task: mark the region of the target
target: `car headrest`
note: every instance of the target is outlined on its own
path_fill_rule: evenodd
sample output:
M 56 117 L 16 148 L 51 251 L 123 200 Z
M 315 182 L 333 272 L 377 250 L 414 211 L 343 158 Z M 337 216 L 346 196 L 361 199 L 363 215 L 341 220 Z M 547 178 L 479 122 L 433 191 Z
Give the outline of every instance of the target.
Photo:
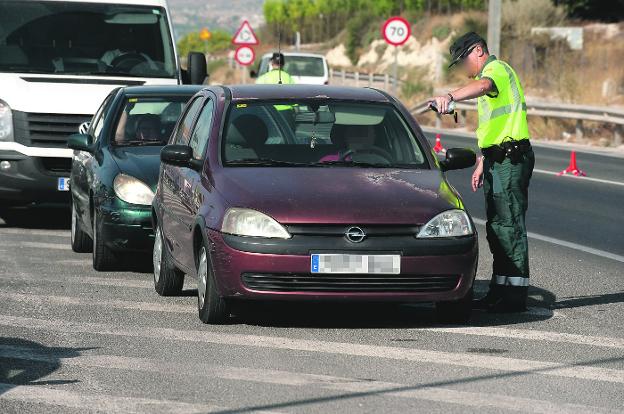
M 229 129 L 228 134 L 227 141 L 229 144 L 238 145 L 245 147 L 255 148 L 264 144 L 268 138 L 268 130 L 264 121 L 256 115 L 250 114 L 243 114 L 236 118 Z

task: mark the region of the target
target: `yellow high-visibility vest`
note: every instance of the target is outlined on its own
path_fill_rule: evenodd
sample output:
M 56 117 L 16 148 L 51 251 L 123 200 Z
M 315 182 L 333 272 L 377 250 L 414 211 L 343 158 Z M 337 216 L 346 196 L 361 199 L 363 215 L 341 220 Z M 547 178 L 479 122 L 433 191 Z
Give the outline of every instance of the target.
M 516 73 L 507 63 L 497 59 L 493 55 L 488 58 L 481 72 L 476 78 L 477 80 L 485 78 L 490 79 L 498 90 L 478 98 L 478 127 L 476 132 L 479 148 L 487 148 L 495 145 L 499 145 L 508 137 L 518 140 L 529 139 L 529 134 L 524 93 L 519 79 Z

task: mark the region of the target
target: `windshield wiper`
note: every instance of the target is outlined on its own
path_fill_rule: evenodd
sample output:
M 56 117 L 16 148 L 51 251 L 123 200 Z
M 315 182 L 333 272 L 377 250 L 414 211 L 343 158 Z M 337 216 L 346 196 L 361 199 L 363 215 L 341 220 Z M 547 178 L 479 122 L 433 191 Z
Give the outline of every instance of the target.
M 118 143 L 116 143 L 116 146 L 139 146 L 158 145 L 163 146 L 165 145 L 162 141 L 158 140 L 149 141 L 141 140 L 131 140 L 129 141 L 125 141 Z
M 264 158 L 260 158 L 256 159 L 247 159 L 235 160 L 227 162 L 227 166 L 237 166 L 241 165 L 246 166 L 292 166 L 296 167 L 307 166 L 308 164 L 292 162 L 276 160 L 272 159 Z
M 319 167 L 328 166 L 343 166 L 362 167 L 385 168 L 396 168 L 394 165 L 390 164 L 361 162 L 345 160 L 338 161 L 330 161 L 310 163 L 309 165 L 314 166 L 321 166 Z

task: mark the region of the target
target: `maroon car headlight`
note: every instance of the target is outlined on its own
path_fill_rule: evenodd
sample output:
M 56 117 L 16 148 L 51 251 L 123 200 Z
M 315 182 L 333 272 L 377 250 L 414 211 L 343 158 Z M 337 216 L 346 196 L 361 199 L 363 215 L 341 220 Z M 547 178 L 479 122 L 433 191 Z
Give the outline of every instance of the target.
M 429 221 L 419 232 L 416 237 L 419 238 L 433 238 L 456 237 L 474 235 L 474 230 L 470 220 L 466 212 L 465 211 L 456 209 L 457 210 L 450 210 L 439 214 Z
M 255 237 L 274 238 L 288 239 L 292 237 L 285 228 L 274 219 L 263 213 L 251 209 L 241 208 L 229 208 L 225 214 L 221 231 L 224 233 L 241 236 Z

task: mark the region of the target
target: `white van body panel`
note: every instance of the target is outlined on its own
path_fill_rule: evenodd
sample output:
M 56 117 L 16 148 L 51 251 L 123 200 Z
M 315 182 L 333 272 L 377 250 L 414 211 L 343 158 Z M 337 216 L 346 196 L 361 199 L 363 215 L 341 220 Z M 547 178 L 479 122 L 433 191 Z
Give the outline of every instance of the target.
M 293 79 L 298 84 L 321 85 L 329 83 L 329 68 L 325 56 L 320 54 L 297 52 L 283 52 L 282 53 L 286 62 L 288 62 L 289 57 L 297 57 L 316 58 L 322 60 L 322 64 L 324 69 L 322 76 L 299 76 L 289 73 Z M 260 68 L 268 67 L 268 63 L 273 53 L 268 53 L 263 55 L 261 59 Z M 259 75 L 261 75 L 266 71 L 262 71 Z

